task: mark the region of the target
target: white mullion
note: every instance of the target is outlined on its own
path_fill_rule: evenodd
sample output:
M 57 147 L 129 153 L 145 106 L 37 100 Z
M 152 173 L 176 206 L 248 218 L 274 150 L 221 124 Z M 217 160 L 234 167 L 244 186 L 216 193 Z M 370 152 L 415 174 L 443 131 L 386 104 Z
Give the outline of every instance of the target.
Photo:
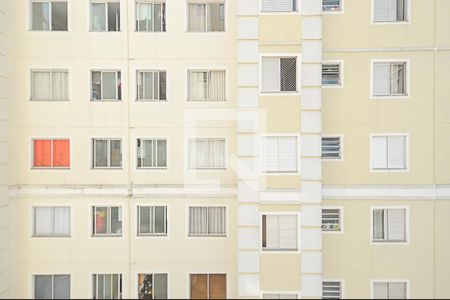
M 110 30 L 108 30 L 109 27 L 108 24 L 109 26 L 108 21 L 109 21 L 108 14 L 108 9 L 109 3 L 107 0 L 105 3 L 105 30 L 106 32 Z
M 53 31 L 52 26 L 52 1 L 48 1 L 49 7 L 49 31 Z
M 154 86 L 154 91 L 156 91 L 156 93 L 157 97 L 153 100 L 159 100 L 160 97 L 159 92 L 159 84 L 160 86 L 159 77 L 159 73 L 160 72 L 156 71 L 154 73 L 154 79 L 156 75 L 157 80 L 156 81 L 157 83 L 155 88 Z

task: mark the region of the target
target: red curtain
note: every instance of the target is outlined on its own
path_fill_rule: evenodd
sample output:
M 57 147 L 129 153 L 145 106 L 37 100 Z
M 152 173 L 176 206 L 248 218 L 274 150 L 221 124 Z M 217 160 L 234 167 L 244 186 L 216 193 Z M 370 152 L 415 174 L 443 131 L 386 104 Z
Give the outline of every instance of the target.
M 34 140 L 34 167 L 51 167 L 51 140 Z
M 53 143 L 53 166 L 56 167 L 70 167 L 70 141 L 68 140 L 54 140 Z

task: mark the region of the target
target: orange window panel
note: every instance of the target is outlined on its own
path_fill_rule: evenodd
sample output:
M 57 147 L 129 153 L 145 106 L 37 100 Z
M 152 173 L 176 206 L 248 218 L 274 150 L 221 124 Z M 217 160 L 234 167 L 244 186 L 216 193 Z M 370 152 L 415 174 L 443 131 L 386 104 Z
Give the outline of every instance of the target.
M 206 274 L 191 274 L 190 277 L 190 298 L 193 299 L 208 299 L 208 275 Z
M 36 167 L 51 167 L 51 150 L 52 144 L 51 146 L 52 141 L 50 140 L 34 140 L 34 161 L 33 166 Z
M 53 140 L 53 167 L 70 167 L 70 141 L 68 140 Z

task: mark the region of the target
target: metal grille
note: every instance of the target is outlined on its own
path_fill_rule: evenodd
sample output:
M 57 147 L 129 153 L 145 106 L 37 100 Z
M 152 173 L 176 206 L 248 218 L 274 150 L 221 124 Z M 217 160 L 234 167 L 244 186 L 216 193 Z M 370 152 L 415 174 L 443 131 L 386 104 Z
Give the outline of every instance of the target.
M 339 85 L 341 84 L 340 73 L 340 66 L 337 62 L 336 64 L 323 64 L 322 67 L 322 84 L 325 85 Z
M 341 144 L 340 137 L 322 137 L 322 158 L 329 159 L 340 159 L 341 157 Z
M 340 209 L 322 209 L 322 231 L 340 231 L 341 229 L 341 224 L 340 226 L 341 221 L 340 216 Z
M 322 5 L 323 12 L 324 11 L 340 11 L 342 10 L 341 5 L 341 0 L 323 0 Z
M 280 81 L 281 86 L 280 87 L 282 92 L 295 92 L 297 89 L 296 65 L 296 58 L 294 57 L 290 57 L 288 58 L 280 58 L 280 77 L 281 83 Z
M 322 298 L 325 299 L 341 299 L 341 282 L 333 282 L 329 281 L 331 282 L 323 282 L 322 285 Z

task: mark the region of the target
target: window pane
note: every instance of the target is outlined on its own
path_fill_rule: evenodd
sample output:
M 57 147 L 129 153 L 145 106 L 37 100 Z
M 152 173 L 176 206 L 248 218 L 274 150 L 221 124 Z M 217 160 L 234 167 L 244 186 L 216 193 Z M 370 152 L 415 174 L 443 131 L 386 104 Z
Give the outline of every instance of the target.
M 104 234 L 108 233 L 107 230 L 108 226 L 107 209 L 106 207 L 95 207 L 94 210 L 95 226 L 94 231 L 95 229 L 94 234 Z
M 113 291 L 112 296 L 113 294 L 113 299 L 121 299 L 122 297 L 122 279 L 121 274 L 114 274 L 113 277 Z
M 152 9 L 152 4 L 150 3 L 138 3 L 137 24 L 137 31 L 153 31 Z
M 121 141 L 119 140 L 111 140 L 111 167 L 121 167 L 122 165 L 122 160 L 121 145 Z
M 224 274 L 210 274 L 209 277 L 209 299 L 226 299 L 226 275 Z
M 208 284 L 207 286 L 208 279 L 208 275 L 204 274 L 191 274 L 190 277 L 190 298 L 193 299 L 207 299 L 208 297 Z
M 161 32 L 162 30 L 162 4 L 154 4 L 154 31 L 157 32 Z
M 167 167 L 167 141 L 165 140 L 158 140 L 157 143 L 157 166 L 160 167 Z
M 102 91 L 101 86 L 102 76 L 101 72 L 96 71 L 91 73 L 91 81 L 92 89 L 91 100 L 98 100 L 102 99 Z
M 108 31 L 120 31 L 120 3 L 110 3 L 112 2 L 108 3 Z
M 139 207 L 139 233 L 142 234 L 149 234 L 151 233 L 150 228 L 150 207 Z
M 225 93 L 226 87 L 226 80 L 225 71 L 221 70 L 213 70 L 209 72 L 209 87 L 208 85 L 209 91 L 209 100 L 216 101 L 221 101 L 225 100 L 226 96 L 226 91 Z
M 159 72 L 159 100 L 166 100 L 166 72 Z
M 67 2 L 52 2 L 52 30 L 59 31 L 67 31 L 68 29 L 68 25 L 67 6 Z
M 154 277 L 154 286 L 155 284 L 154 290 L 155 292 L 154 299 L 166 299 L 168 298 L 167 291 L 167 274 L 155 274 Z
M 105 299 L 112 299 L 112 279 L 113 275 L 109 274 L 105 274 L 104 277 L 104 293 Z
M 70 275 L 55 275 L 54 278 L 54 299 L 70 299 Z
M 52 141 L 50 140 L 34 140 L 34 167 L 51 167 L 51 158 L 52 152 L 51 154 Z
M 155 210 L 155 233 L 159 234 L 166 233 L 165 227 L 166 221 L 166 211 L 165 207 L 161 206 L 158 206 L 154 208 Z
M 189 233 L 195 235 L 204 235 L 208 233 L 208 229 L 207 214 L 208 212 L 207 207 L 190 207 L 189 210 L 190 213 L 189 218 Z
M 144 88 L 145 86 L 144 95 L 144 99 L 151 100 L 153 100 L 154 86 L 153 78 L 154 74 L 153 72 L 145 72 L 144 75 Z
M 69 236 L 70 234 L 70 207 L 54 207 L 54 233 L 55 235 L 64 236 Z
M 69 98 L 69 91 L 68 72 L 52 72 L 52 100 L 68 100 Z
M 116 76 L 116 72 L 103 72 L 102 75 L 103 87 L 102 85 L 103 91 L 103 97 L 102 99 L 116 100 L 117 98 L 117 91 Z
M 32 3 L 32 30 L 49 30 L 49 3 Z
M 207 72 L 195 71 L 190 71 L 189 74 L 189 92 L 190 90 L 189 100 L 206 100 L 207 98 L 208 93 L 207 84 L 208 74 Z
M 208 207 L 208 233 L 211 234 L 217 234 L 222 235 L 226 233 L 226 211 L 225 207 Z
M 35 207 L 34 210 L 34 214 L 35 218 L 34 222 L 35 226 L 34 231 L 35 236 L 49 236 L 53 235 L 53 229 L 52 208 L 50 207 Z
M 281 76 L 281 91 L 295 91 L 297 90 L 296 81 L 297 81 L 296 76 L 296 58 L 290 57 L 292 58 L 281 58 L 280 60 Z
M 106 24 L 105 7 L 106 3 L 92 3 L 91 6 L 92 20 L 91 29 L 94 31 L 105 31 L 106 29 Z
M 51 100 L 52 98 L 51 83 L 51 73 L 49 72 L 43 72 L 33 71 L 32 74 L 32 100 Z
M 138 290 L 139 296 L 138 294 L 139 299 L 151 299 L 156 298 L 154 299 L 158 299 L 160 298 L 153 297 L 153 285 L 152 274 L 138 274 Z
M 224 4 L 220 3 L 208 3 L 207 7 L 208 9 L 208 19 L 207 21 L 208 31 L 224 31 L 225 27 L 225 20 L 224 16 L 225 12 L 224 10 L 225 8 Z
M 53 167 L 62 167 L 66 168 L 70 167 L 70 141 L 68 140 L 53 140 Z
M 142 144 L 141 147 L 143 147 L 142 156 L 142 166 L 145 167 L 152 167 L 153 165 L 153 145 L 154 141 L 152 140 L 142 140 Z
M 50 275 L 36 275 L 35 278 L 35 289 L 34 298 L 37 299 L 52 299 L 52 276 Z
M 94 162 L 94 167 L 108 167 L 107 154 L 108 150 L 107 146 L 109 141 L 105 140 L 94 140 L 95 153 Z
M 189 4 L 189 26 L 188 30 L 194 32 L 198 32 L 205 31 L 206 29 L 205 19 L 206 15 L 206 4 Z
M 121 234 L 122 232 L 122 223 L 121 208 L 119 207 L 111 207 L 111 233 L 114 234 Z
M 98 275 L 97 274 L 98 280 L 98 288 L 97 293 L 98 299 L 103 299 L 105 298 L 104 293 L 104 275 L 100 275 L 102 274 Z
M 374 210 L 373 213 L 373 236 L 374 240 L 383 240 L 384 238 L 384 210 Z

